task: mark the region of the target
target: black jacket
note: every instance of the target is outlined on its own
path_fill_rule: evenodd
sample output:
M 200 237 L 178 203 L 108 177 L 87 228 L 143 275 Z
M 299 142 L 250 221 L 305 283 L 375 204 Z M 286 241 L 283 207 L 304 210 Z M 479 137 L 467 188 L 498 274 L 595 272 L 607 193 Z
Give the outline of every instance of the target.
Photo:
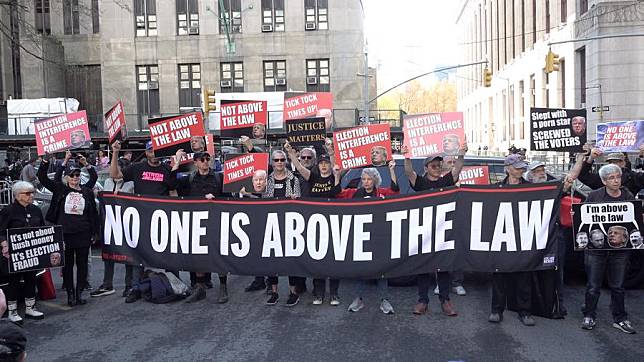
M 210 194 L 217 197 L 226 196 L 223 191 L 223 177 L 212 169 L 210 169 L 208 174 L 204 176 L 199 174 L 198 171 L 193 171 L 186 176 L 178 180 L 178 187 L 177 189 L 180 196 L 203 196 Z
M 0 211 L 0 240 L 6 239 L 6 235 L 5 231 L 8 229 L 30 227 L 44 226 L 45 222 L 41 209 L 32 204 L 28 205 L 25 207 L 14 201 L 13 203 L 7 206 Z
M 621 178 L 623 186 L 628 189 L 631 193 L 636 194 L 644 187 L 644 173 L 636 173 L 627 168 L 623 168 Z M 592 164 L 584 161 L 578 178 L 580 181 L 590 188 L 594 190 L 604 187 L 604 185 L 598 173 L 591 173 Z

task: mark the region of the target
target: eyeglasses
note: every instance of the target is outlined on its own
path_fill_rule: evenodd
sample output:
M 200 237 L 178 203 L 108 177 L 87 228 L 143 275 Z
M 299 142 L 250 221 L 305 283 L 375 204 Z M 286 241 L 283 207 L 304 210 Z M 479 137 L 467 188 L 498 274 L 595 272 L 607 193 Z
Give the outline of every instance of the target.
M 441 167 L 441 165 L 439 164 L 431 164 L 427 165 L 428 168 L 435 169 L 440 169 Z
M 196 161 L 204 162 L 208 162 L 212 159 L 209 157 L 201 157 L 199 158 L 195 158 Z
M 73 173 L 68 176 L 74 178 L 80 177 L 80 173 Z
M 33 195 L 36 192 L 32 191 L 28 191 L 26 192 L 22 192 L 19 194 L 23 194 L 29 196 Z
M 278 159 L 273 159 L 274 162 L 285 162 L 286 160 L 285 158 L 282 158 Z
M 621 176 L 609 176 L 608 178 L 607 176 L 607 181 L 614 181 L 621 180 Z
M 313 159 L 313 157 L 311 156 L 300 156 L 300 159 Z

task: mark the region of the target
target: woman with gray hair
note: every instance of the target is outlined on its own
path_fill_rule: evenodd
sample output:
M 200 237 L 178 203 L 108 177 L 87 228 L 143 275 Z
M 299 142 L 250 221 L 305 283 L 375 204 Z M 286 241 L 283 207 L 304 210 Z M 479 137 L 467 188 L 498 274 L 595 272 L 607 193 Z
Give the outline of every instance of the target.
M 0 237 L 2 248 L 2 257 L 0 257 L 0 283 L 7 285 L 3 288 L 7 299 L 8 317 L 12 322 L 21 324 L 23 320 L 18 313 L 18 295 L 22 294 L 25 298 L 25 317 L 35 319 L 43 319 L 45 315 L 35 308 L 35 296 L 36 272 L 32 271 L 8 274 L 9 264 L 8 242 L 6 238 L 6 230 L 17 228 L 44 226 L 44 218 L 40 209 L 33 204 L 35 188 L 31 183 L 24 181 L 17 181 L 12 188 L 14 202 L 0 211 Z

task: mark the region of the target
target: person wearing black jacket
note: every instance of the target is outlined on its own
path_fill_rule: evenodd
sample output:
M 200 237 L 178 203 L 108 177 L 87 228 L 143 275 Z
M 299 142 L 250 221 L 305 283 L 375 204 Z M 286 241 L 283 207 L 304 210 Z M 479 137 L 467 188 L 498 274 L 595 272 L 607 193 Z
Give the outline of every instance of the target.
M 35 300 L 36 272 L 31 271 L 9 274 L 9 264 L 8 243 L 6 239 L 6 230 L 18 228 L 44 226 L 45 222 L 41 210 L 33 204 L 35 188 L 31 183 L 24 181 L 17 181 L 12 187 L 14 202 L 0 210 L 0 240 L 2 240 L 2 257 L 0 257 L 0 283 L 7 285 L 3 288 L 7 299 L 8 319 L 15 323 L 22 324 L 23 320 L 18 313 L 18 293 L 25 297 L 26 310 L 24 315 L 28 318 L 43 319 L 45 315 L 36 309 Z M 24 285 L 20 281 L 24 279 Z M 20 293 L 18 288 L 22 288 Z
M 63 269 L 64 284 L 67 290 L 69 306 L 82 305 L 87 302 L 81 297 L 87 281 L 89 250 L 98 229 L 98 213 L 93 190 L 80 184 L 80 168 L 70 167 L 65 170 L 66 183 L 56 180 L 52 181 L 47 177 L 46 167 L 41 166 L 38 172 L 39 181 L 45 187 L 53 192 L 50 206 L 47 215 L 47 220 L 51 222 L 62 226 L 63 230 L 65 247 L 65 265 Z M 74 265 L 76 265 L 76 288 L 74 288 L 74 280 L 73 275 Z
M 621 153 L 609 153 L 605 159 L 607 163 L 617 165 L 621 170 L 621 184 L 628 189 L 631 193 L 636 194 L 644 187 L 644 173 L 633 172 L 630 168 L 626 167 L 626 163 L 624 155 Z M 583 162 L 578 179 L 587 186 L 594 190 L 598 189 L 604 186 L 600 174 L 591 172 L 591 169 L 595 159 L 601 156 L 604 153 L 598 148 L 592 148 L 586 160 L 580 160 L 577 162 Z M 644 145 L 639 147 L 644 150 Z M 589 149 L 588 144 L 584 148 Z
M 178 181 L 178 189 L 180 196 L 199 197 L 204 197 L 210 200 L 224 195 L 223 190 L 223 180 L 220 174 L 216 173 L 210 166 L 211 156 L 206 152 L 195 152 L 193 158 L 193 164 L 195 168 L 188 176 L 183 178 Z M 185 300 L 189 303 L 196 302 L 206 298 L 206 281 L 209 280 L 209 273 L 201 272 L 195 273 L 196 281 L 192 295 Z M 221 272 L 219 276 L 220 285 L 217 303 L 222 304 L 228 302 L 227 283 L 227 276 Z

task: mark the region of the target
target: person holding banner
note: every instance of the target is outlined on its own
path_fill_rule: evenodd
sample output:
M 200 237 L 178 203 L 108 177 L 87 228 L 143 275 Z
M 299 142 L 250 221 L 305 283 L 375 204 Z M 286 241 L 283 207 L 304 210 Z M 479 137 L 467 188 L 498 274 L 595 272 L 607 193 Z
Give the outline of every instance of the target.
M 582 329 L 591 330 L 596 326 L 596 311 L 605 272 L 608 268 L 608 285 L 611 290 L 611 309 L 614 321 L 613 327 L 625 333 L 632 334 L 637 333 L 628 318 L 624 303 L 625 290 L 624 283 L 628 261 L 630 254 L 628 250 L 586 250 L 584 259 L 587 277 L 587 283 L 585 297 L 585 302 L 581 309 L 584 315 L 581 327 Z M 586 199 L 586 203 L 608 203 L 635 200 L 633 194 L 622 185 L 623 176 L 621 168 L 615 164 L 601 166 L 599 174 L 604 185 L 605 186 L 590 193 Z M 611 233 L 609 228 L 609 238 Z
M 55 215 L 55 224 L 63 226 L 65 249 L 65 265 L 63 269 L 63 282 L 67 291 L 69 306 L 86 304 L 86 300 L 81 297 L 87 283 L 89 250 L 98 229 L 98 213 L 93 190 L 80 184 L 80 169 L 73 167 L 67 168 L 65 172 L 65 182 L 58 180 L 53 181 L 48 178 L 45 167 L 40 168 L 38 174 L 39 180 L 42 185 L 53 192 L 48 214 Z M 74 288 L 74 280 L 73 276 L 74 264 L 76 265 L 76 288 Z
M 13 322 L 21 324 L 23 320 L 18 313 L 18 295 L 23 295 L 25 299 L 25 318 L 44 319 L 44 314 L 36 309 L 35 289 L 36 285 L 36 271 L 29 271 L 9 274 L 9 264 L 8 243 L 5 232 L 9 229 L 41 226 L 45 226 L 45 220 L 40 209 L 33 204 L 35 189 L 31 183 L 24 181 L 16 181 L 12 187 L 14 202 L 0 210 L 0 237 L 2 248 L 2 257 L 0 257 L 0 283 L 6 285 L 3 289 L 6 295 L 8 312 L 8 319 Z
M 621 170 L 621 184 L 625 187 L 633 194 L 637 194 L 644 186 L 644 173 L 633 172 L 631 169 L 626 167 L 625 157 L 622 153 L 616 152 L 607 155 L 605 159 L 607 163 L 617 165 Z M 582 165 L 578 179 L 587 186 L 594 190 L 604 187 L 603 181 L 598 173 L 592 173 L 591 170 L 594 161 L 604 153 L 598 148 L 589 149 L 592 146 L 588 145 L 584 145 L 584 149 L 588 151 L 590 149 L 586 160 L 578 160 L 577 162 Z
M 454 186 L 459 179 L 460 173 L 464 164 L 464 156 L 468 149 L 465 142 L 457 151 L 458 156 L 451 171 L 441 176 L 443 167 L 443 154 L 437 154 L 426 158 L 424 162 L 425 173 L 421 178 L 417 175 L 413 168 L 410 156 L 412 156 L 407 146 L 402 146 L 402 152 L 405 156 L 404 169 L 411 186 L 416 191 L 420 191 L 431 190 L 444 187 Z M 451 280 L 449 272 L 437 272 L 436 277 L 439 299 L 442 311 L 449 316 L 456 316 L 457 314 L 450 300 L 449 295 Z M 427 312 L 429 300 L 428 294 L 430 286 L 431 275 L 427 273 L 418 275 L 418 293 L 419 299 L 413 310 L 414 315 L 422 315 Z

